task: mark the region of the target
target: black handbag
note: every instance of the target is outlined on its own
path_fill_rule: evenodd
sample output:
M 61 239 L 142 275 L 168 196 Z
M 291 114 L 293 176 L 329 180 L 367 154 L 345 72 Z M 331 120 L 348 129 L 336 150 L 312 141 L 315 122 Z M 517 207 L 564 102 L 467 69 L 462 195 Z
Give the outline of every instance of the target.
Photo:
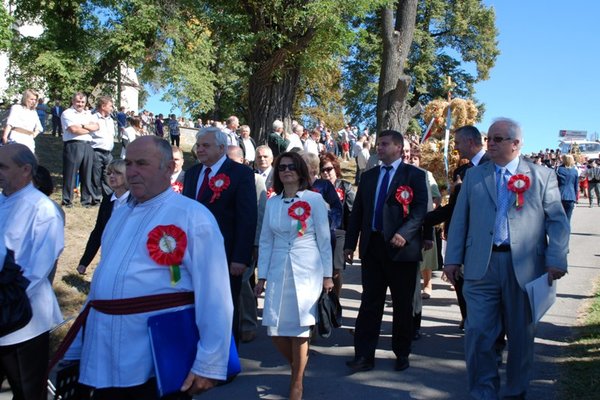
M 14 260 L 14 251 L 7 249 L 4 265 L 0 273 L 0 337 L 7 335 L 20 329 L 27 325 L 32 317 L 32 311 L 29 299 L 26 292 L 26 289 L 30 283 L 28 279 L 24 277 L 20 266 L 17 265 Z
M 318 303 L 318 331 L 320 336 L 327 339 L 331 334 L 334 328 L 339 328 L 342 324 L 342 308 L 337 295 L 332 291 L 328 292 L 323 292 L 320 297 Z

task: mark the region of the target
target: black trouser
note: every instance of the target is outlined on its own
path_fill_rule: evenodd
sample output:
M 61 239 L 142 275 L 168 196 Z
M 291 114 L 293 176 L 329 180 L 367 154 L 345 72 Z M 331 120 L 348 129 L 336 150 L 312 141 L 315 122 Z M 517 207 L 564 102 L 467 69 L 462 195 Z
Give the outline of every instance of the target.
M 236 346 L 239 345 L 241 325 L 241 314 L 240 310 L 241 306 L 241 299 L 242 275 L 234 276 L 230 274 L 230 285 L 232 297 L 233 305 L 233 313 L 232 332 L 235 340 Z
M 108 195 L 113 192 L 107 182 L 106 175 L 106 170 L 108 166 L 113 159 L 112 153 L 108 150 L 94 149 L 94 156 L 93 173 L 92 171 L 94 193 L 93 194 L 93 201 L 96 203 L 100 203 L 102 199 L 102 195 Z
M 58 132 L 58 136 L 61 136 L 62 134 L 62 126 L 60 116 L 54 116 L 53 114 L 52 119 L 52 133 L 55 137 Z
M 63 155 L 63 183 L 62 204 L 72 204 L 72 196 L 76 185 L 77 173 L 79 173 L 81 188 L 81 204 L 86 205 L 93 203 L 93 197 L 92 172 L 94 160 L 94 152 L 89 142 L 74 140 L 64 142 Z
M 155 378 L 153 378 L 144 383 L 144 384 L 131 387 L 115 387 L 99 389 L 95 389 L 91 400 L 157 400 L 160 398 L 157 391 L 157 386 Z M 191 399 L 191 397 L 185 393 L 175 393 L 161 398 L 165 400 L 176 400 Z
M 174 145 L 178 147 L 180 146 L 180 135 L 170 135 L 170 139 L 171 145 Z
M 356 322 L 354 339 L 355 353 L 356 357 L 364 357 L 369 360 L 373 360 L 378 341 L 384 309 L 387 289 L 389 286 L 391 292 L 393 307 L 392 348 L 397 357 L 410 355 L 413 332 L 413 310 L 412 306 L 416 282 L 416 275 L 419 262 L 394 262 L 388 256 L 386 246 L 383 236 L 377 233 L 372 233 L 365 256 L 362 260 L 362 292 L 360 309 Z
M 0 371 L 3 371 L 10 385 L 13 395 L 13 400 L 37 400 L 46 399 L 47 394 L 46 371 L 49 360 L 49 333 L 45 332 L 40 335 L 21 343 L 5 346 L 0 346 Z

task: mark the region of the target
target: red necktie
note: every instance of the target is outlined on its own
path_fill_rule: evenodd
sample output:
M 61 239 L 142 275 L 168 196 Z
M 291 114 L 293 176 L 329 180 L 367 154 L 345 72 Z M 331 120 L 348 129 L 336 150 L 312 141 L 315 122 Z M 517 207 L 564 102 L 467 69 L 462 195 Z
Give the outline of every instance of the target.
M 208 187 L 209 179 L 209 175 L 211 171 L 211 167 L 207 167 L 204 172 L 204 175 L 202 183 L 198 192 L 197 199 L 199 201 L 201 201 L 202 196 Z

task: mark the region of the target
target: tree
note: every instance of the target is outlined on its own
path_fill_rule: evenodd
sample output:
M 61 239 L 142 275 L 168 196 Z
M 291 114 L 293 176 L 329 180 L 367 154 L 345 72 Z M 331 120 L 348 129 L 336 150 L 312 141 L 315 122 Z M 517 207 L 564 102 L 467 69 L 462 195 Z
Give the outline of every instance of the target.
M 412 78 L 404 73 L 404 68 L 413 39 L 417 8 L 417 0 L 399 0 L 395 10 L 388 6 L 382 10 L 382 30 L 383 50 L 378 94 L 377 113 L 377 132 L 390 129 L 404 132 L 410 120 L 420 112 L 420 106 L 409 107 L 407 99 Z
M 414 36 L 405 71 L 413 78 L 407 98 L 408 103 L 413 106 L 418 103 L 427 104 L 430 100 L 440 97 L 445 97 L 444 80 L 448 75 L 456 85 L 453 91 L 456 96 L 467 98 L 474 98 L 474 84 L 487 78 L 499 52 L 497 48 L 497 30 L 495 26 L 495 16 L 493 8 L 487 6 L 480 0 L 458 0 L 450 2 L 443 0 L 418 0 Z M 381 58 L 383 45 L 381 37 L 381 14 L 370 13 L 365 19 L 356 19 L 352 21 L 358 39 L 351 47 L 351 57 L 344 64 L 344 89 L 353 95 L 347 96 L 347 110 L 353 121 L 366 121 L 372 126 L 375 120 L 373 110 L 377 99 L 375 86 L 381 66 Z M 479 116 L 483 114 L 483 105 L 478 105 L 480 111 Z M 473 68 L 465 69 L 466 64 L 471 64 Z

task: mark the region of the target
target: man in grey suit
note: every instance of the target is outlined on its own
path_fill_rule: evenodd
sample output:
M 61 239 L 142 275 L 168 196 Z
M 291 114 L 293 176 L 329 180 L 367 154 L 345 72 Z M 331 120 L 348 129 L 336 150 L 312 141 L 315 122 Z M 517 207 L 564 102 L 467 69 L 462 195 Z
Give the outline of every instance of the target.
M 500 384 L 494 344 L 502 327 L 501 319 L 503 315 L 508 341 L 507 380 L 503 398 L 514 399 L 525 398 L 530 378 L 529 374 L 533 361 L 534 326 L 524 285 L 547 272 L 549 281 L 561 278 L 566 273 L 569 232 L 569 225 L 561 203 L 556 176 L 552 170 L 529 163 L 519 157 L 523 141 L 521 129 L 517 123 L 508 119 L 499 119 L 492 124 L 488 132 L 488 152 L 491 162 L 468 170 L 452 216 L 444 272 L 453 283 L 458 276 L 460 265 L 464 264 L 464 294 L 469 311 L 466 323 L 465 354 L 467 364 L 469 391 L 474 399 L 498 399 Z M 522 200 L 517 205 L 517 194 L 511 190 L 512 186 L 523 187 Z M 530 183 L 521 186 L 517 181 Z
M 353 372 L 372 370 L 381 326 L 387 288 L 390 288 L 393 304 L 392 348 L 396 356 L 395 370 L 402 371 L 409 367 L 409 358 L 413 333 L 412 318 L 413 310 L 412 303 L 418 267 L 421 257 L 423 219 L 427 211 L 428 196 L 425 172 L 402 161 L 404 138 L 398 131 L 387 130 L 380 133 L 377 140 L 377 153 L 382 165 L 363 172 L 346 232 L 344 251 L 346 261 L 352 263 L 354 251 L 360 235 L 359 251 L 362 262 L 361 274 L 363 291 L 354 334 L 355 358 L 347 363 Z

